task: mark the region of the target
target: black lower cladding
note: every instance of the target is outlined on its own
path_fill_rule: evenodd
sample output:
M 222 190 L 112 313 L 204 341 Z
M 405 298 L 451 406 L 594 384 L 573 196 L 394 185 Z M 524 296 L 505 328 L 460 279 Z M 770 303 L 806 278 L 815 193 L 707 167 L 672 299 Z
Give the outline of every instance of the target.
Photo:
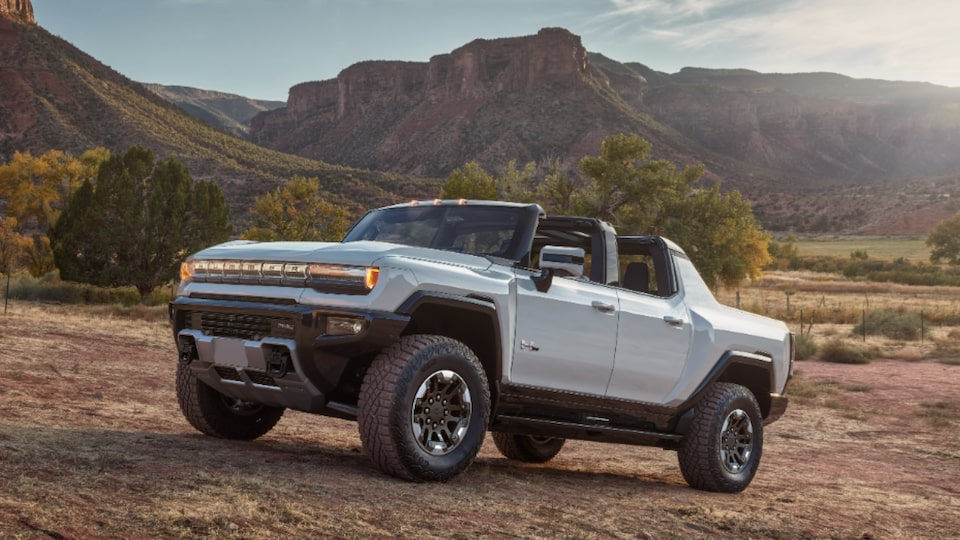
M 210 336 L 259 341 L 267 337 L 293 340 L 296 344 L 296 353 L 303 371 L 300 375 L 310 380 L 318 389 L 326 394 L 336 387 L 350 358 L 377 351 L 394 342 L 409 322 L 409 316 L 390 313 L 359 310 L 348 310 L 293 304 L 235 301 L 187 297 L 180 297 L 171 303 L 170 310 L 174 336 L 184 329 L 199 330 Z M 363 329 L 356 335 L 325 335 L 326 317 L 353 317 L 364 320 Z

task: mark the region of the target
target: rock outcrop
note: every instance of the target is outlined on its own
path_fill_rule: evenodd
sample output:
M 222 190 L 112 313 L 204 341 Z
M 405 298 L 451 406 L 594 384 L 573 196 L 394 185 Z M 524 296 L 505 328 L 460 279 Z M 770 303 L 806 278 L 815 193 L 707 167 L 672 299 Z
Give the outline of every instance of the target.
M 0 15 L 20 22 L 35 24 L 36 22 L 34 15 L 33 8 L 30 0 L 0 0 Z
M 565 159 L 577 147 L 593 148 L 604 128 L 600 108 L 612 113 L 614 107 L 597 103 L 597 86 L 611 83 L 595 80 L 580 38 L 563 29 L 547 28 L 533 36 L 474 41 L 447 54 L 433 56 L 428 63 L 379 61 L 360 62 L 342 71 L 336 79 L 299 84 L 290 89 L 287 107 L 258 115 L 251 123 L 251 140 L 264 146 L 336 163 L 410 173 L 441 176 L 473 159 L 495 168 L 510 159 L 541 160 L 546 154 Z M 562 128 L 553 127 L 557 117 L 564 118 Z M 633 82 L 642 85 L 642 77 Z

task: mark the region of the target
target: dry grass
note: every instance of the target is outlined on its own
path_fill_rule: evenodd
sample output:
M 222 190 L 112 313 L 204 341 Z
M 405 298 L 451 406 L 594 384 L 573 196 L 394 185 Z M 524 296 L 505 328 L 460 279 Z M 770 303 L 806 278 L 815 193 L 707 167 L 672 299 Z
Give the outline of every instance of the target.
M 684 485 L 673 453 L 651 448 L 571 442 L 552 463 L 537 466 L 515 464 L 501 457 L 489 440 L 468 473 L 446 484 L 411 484 L 383 476 L 363 457 L 354 423 L 289 412 L 273 432 L 254 442 L 225 441 L 202 436 L 191 429 L 178 411 L 174 391 L 175 350 L 168 326 L 160 320 L 125 319 L 109 312 L 13 303 L 10 315 L 0 322 L 0 538 L 185 538 L 376 537 L 460 538 L 492 537 L 575 538 L 773 538 L 946 537 L 960 529 L 955 471 L 960 463 L 960 431 L 951 419 L 930 419 L 941 410 L 955 415 L 960 393 L 955 384 L 960 368 L 931 362 L 875 361 L 865 366 L 844 366 L 811 361 L 801 364 L 789 390 L 795 398 L 785 418 L 767 427 L 763 463 L 755 482 L 741 495 L 701 493 Z

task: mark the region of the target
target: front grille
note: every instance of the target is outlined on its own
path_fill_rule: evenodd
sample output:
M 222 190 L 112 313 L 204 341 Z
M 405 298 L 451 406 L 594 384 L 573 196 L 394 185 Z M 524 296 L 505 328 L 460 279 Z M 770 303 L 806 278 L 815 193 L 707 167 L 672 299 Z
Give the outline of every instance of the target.
M 283 322 L 282 328 L 291 329 L 295 327 L 295 320 L 288 318 L 263 316 L 262 315 L 216 312 L 202 312 L 186 311 L 184 315 L 184 328 L 201 330 L 205 334 L 210 336 L 236 338 L 254 341 L 258 341 L 273 334 L 272 329 L 278 327 L 277 322 Z M 275 337 L 289 337 L 289 330 L 281 336 Z

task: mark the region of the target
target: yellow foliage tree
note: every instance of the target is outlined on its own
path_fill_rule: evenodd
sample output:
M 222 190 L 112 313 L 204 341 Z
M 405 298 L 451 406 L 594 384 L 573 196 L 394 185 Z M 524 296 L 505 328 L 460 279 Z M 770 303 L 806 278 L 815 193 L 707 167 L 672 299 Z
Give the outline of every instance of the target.
M 243 239 L 262 241 L 335 241 L 341 239 L 349 225 L 349 212 L 344 208 L 321 198 L 319 179 L 295 176 L 272 193 L 257 198 L 251 212 L 255 224 L 242 235 Z
M 85 152 L 79 159 L 59 150 L 52 150 L 35 158 L 28 153 L 15 152 L 11 162 L 0 166 L 0 198 L 5 199 L 7 203 L 7 216 L 16 218 L 20 231 L 32 223 L 40 230 L 46 230 L 55 223 L 60 214 L 62 207 L 84 180 L 92 180 L 96 177 L 100 164 L 109 158 L 109 151 L 102 147 Z

